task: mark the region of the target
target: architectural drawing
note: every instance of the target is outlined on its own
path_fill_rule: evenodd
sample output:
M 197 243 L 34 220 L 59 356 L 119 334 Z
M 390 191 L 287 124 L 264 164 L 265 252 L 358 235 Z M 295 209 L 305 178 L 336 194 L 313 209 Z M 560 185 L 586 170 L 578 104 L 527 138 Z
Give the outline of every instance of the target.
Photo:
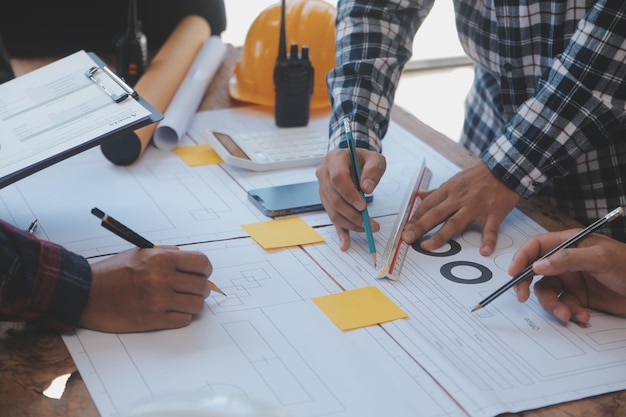
M 102 416 L 111 417 L 135 404 L 157 396 L 198 391 L 249 396 L 285 410 L 293 417 L 334 416 L 361 417 L 387 415 L 413 417 L 418 409 L 421 416 L 450 417 L 467 416 L 415 361 L 378 326 L 342 333 L 310 299 L 340 290 L 336 283 L 300 248 L 266 252 L 250 239 L 192 245 L 188 249 L 201 250 L 213 260 L 214 270 L 212 279 L 228 296 L 213 295 L 206 300 L 206 310 L 189 326 L 181 329 L 135 334 L 110 334 L 81 330 L 64 339 Z
M 399 282 L 377 278 L 371 267 L 364 236 L 353 234 L 353 245 L 347 253 L 340 253 L 334 226 L 317 230 L 326 237 L 326 244 L 304 248 L 346 290 L 375 284 L 409 314 L 409 318 L 381 325 L 416 360 L 473 416 L 492 416 L 504 412 L 514 412 L 626 388 L 626 380 L 622 377 L 626 371 L 626 324 L 623 319 L 595 312 L 589 327 L 581 327 L 572 323 L 562 324 L 547 314 L 534 298 L 524 304 L 518 303 L 512 290 L 483 309 L 471 314 L 471 307 L 510 279 L 506 270 L 515 251 L 529 236 L 543 231 L 540 227 L 518 211 L 513 211 L 502 226 L 497 248 L 491 257 L 479 255 L 480 233 L 470 228 L 435 253 L 426 253 L 413 245 L 407 256 Z M 383 243 L 392 226 L 391 218 L 380 219 L 382 230 L 375 235 L 378 244 Z
M 427 254 L 414 245 L 408 252 L 399 281 L 376 278 L 363 234 L 353 233 L 351 250 L 340 252 L 335 231 L 325 213 L 313 213 L 301 216 L 325 237 L 326 243 L 264 252 L 239 225 L 269 220 L 247 200 L 246 189 L 314 179 L 314 168 L 274 173 L 253 173 L 218 165 L 190 168 L 174 154 L 149 147 L 137 163 L 127 167 L 113 166 L 95 149 L 65 160 L 0 191 L 0 216 L 23 229 L 36 217 L 41 222 L 37 234 L 93 259 L 128 248 L 128 244 L 102 228 L 90 209 L 97 206 L 158 245 L 172 244 L 206 253 L 215 265 L 211 279 L 229 296 L 209 296 L 204 312 L 188 327 L 176 330 L 130 334 L 107 334 L 84 330 L 63 337 L 102 417 L 112 417 L 136 403 L 162 395 L 189 392 L 233 393 L 256 398 L 286 410 L 294 417 L 367 417 L 371 416 L 480 417 L 524 410 L 626 388 L 626 321 L 594 312 L 590 327 L 559 323 L 544 312 L 535 299 L 520 305 L 511 291 L 474 314 L 469 309 L 510 278 L 505 272 L 519 244 L 543 229 L 516 210 L 503 223 L 496 251 L 490 258 L 479 255 L 480 232 L 470 227 L 437 252 Z M 433 175 L 430 188 L 435 188 L 459 169 L 393 122 L 383 146 L 389 165 L 369 210 L 383 228 L 374 235 L 377 247 L 383 250 L 410 180 L 424 158 Z M 410 318 L 341 333 L 310 298 L 375 284 L 408 314 Z

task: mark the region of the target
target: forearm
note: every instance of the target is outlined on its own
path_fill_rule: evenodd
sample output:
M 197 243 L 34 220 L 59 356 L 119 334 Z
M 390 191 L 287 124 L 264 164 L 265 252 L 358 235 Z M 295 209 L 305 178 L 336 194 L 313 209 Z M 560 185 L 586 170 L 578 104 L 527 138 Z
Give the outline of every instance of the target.
M 3 222 L 0 222 L 0 319 L 5 320 L 31 322 L 58 330 L 68 330 L 77 324 L 87 302 L 91 281 L 91 268 L 84 258 L 68 251 L 61 247 L 48 241 L 40 240 Z
M 384 137 L 389 125 L 389 118 L 394 96 L 403 67 L 411 57 L 413 38 L 417 29 L 432 6 L 432 1 L 421 2 L 413 1 L 389 1 L 384 3 L 362 0 L 339 1 L 336 37 L 336 66 L 327 76 L 333 112 L 330 123 L 331 148 L 345 147 L 342 119 L 347 116 L 353 121 L 353 133 L 359 147 L 377 151 L 381 150 L 380 138 Z
M 626 3 L 606 1 L 597 3 L 579 23 L 563 52 L 556 56 L 538 84 L 534 95 L 520 106 L 517 112 L 507 125 L 503 134 L 482 155 L 483 160 L 498 177 L 524 197 L 534 194 L 544 182 L 568 174 L 573 170 L 577 160 L 582 154 L 606 145 L 611 138 L 611 133 L 626 124 L 626 68 L 622 58 L 626 50 Z M 600 3 L 613 3 L 620 11 L 613 10 Z

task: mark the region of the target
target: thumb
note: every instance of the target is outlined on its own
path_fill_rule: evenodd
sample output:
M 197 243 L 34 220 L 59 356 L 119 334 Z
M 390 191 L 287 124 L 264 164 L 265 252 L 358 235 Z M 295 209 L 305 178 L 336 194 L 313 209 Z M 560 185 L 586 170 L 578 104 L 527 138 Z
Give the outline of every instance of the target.
M 533 269 L 537 275 L 558 275 L 567 272 L 589 270 L 595 265 L 595 257 L 591 255 L 589 250 L 582 250 L 578 248 L 567 248 L 561 250 L 546 258 L 537 260 L 533 264 Z

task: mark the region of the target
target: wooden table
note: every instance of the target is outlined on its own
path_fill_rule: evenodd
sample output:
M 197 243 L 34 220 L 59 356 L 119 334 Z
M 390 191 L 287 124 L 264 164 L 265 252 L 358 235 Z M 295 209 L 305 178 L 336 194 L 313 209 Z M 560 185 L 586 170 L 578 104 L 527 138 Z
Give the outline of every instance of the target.
M 15 324 L 0 322 L 0 417 L 100 417 L 74 362 L 59 335 Z M 544 417 L 575 416 L 586 417 L 591 416 L 620 417 L 626 415 L 626 390 L 519 413 L 502 414 L 507 417 Z M 426 125 L 402 109 L 396 107 L 393 114 L 395 121 L 420 138 L 448 159 L 463 168 L 476 162 L 477 158 L 460 145 Z M 230 74 L 239 55 L 239 50 L 230 46 L 225 60 L 208 89 L 200 106 L 202 110 L 214 109 L 246 105 L 230 98 L 227 85 Z M 524 213 L 548 230 L 559 230 L 580 225 L 542 200 L 534 198 L 520 202 L 519 207 Z M 48 398 L 42 394 L 54 378 L 67 374 L 71 374 L 62 397 L 58 399 Z M 13 60 L 14 68 L 18 76 L 40 66 L 50 60 Z

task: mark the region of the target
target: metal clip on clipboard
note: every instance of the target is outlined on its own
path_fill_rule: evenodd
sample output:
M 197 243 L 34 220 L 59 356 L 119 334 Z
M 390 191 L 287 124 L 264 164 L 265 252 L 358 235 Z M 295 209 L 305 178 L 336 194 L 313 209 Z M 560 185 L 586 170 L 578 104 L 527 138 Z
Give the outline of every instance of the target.
M 107 67 L 105 66 L 93 66 L 85 72 L 85 76 L 101 88 L 117 103 L 119 103 L 125 100 L 129 97 L 136 98 L 138 97 L 138 93 L 123 80 Z M 96 78 L 96 74 L 100 71 L 105 74 L 124 91 L 120 94 L 116 94 L 110 91 L 100 80 Z
M 382 268 L 379 272 L 378 278 L 386 278 L 394 280 L 398 280 L 408 249 L 410 245 L 401 239 L 401 235 L 405 225 L 415 212 L 422 201 L 418 192 L 427 190 L 432 176 L 431 172 L 425 165 L 424 161 L 421 167 L 416 173 L 409 187 L 408 192 L 397 216 L 391 236 L 385 249 Z

